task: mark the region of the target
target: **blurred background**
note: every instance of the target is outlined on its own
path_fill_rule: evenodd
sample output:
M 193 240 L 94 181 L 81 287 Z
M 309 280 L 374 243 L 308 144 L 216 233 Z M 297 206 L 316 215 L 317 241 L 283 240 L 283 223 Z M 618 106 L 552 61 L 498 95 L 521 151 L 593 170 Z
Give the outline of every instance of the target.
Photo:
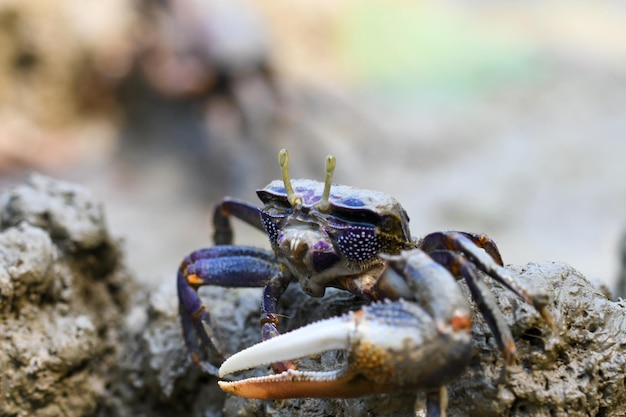
M 401 202 L 411 218 L 414 237 L 433 231 L 455 229 L 488 233 L 498 244 L 506 263 L 552 260 L 568 262 L 587 276 L 613 286 L 619 271 L 618 244 L 626 222 L 626 10 L 620 1 L 492 2 L 439 2 L 363 0 L 330 1 L 160 0 L 111 0 L 104 2 L 25 0 L 0 1 L 0 188 L 22 182 L 31 170 L 83 184 L 104 201 L 110 229 L 124 240 L 129 264 L 143 282 L 173 282 L 178 263 L 190 251 L 210 244 L 212 207 L 225 195 L 256 201 L 255 191 L 280 175 L 276 154 L 283 147 L 290 149 L 292 177 L 323 178 L 323 158 L 328 152 L 337 156 L 336 182 L 388 192 Z M 236 242 L 268 246 L 264 235 L 238 223 Z

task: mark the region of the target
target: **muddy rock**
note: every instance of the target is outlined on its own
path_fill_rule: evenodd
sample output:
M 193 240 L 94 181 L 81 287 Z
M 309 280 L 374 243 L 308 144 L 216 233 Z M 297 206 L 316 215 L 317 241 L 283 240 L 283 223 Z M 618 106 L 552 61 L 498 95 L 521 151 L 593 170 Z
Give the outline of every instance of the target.
M 549 327 L 536 311 L 496 284 L 492 285 L 500 307 L 507 318 L 516 341 L 518 356 L 515 364 L 506 366 L 485 323 L 479 315 L 475 313 L 473 358 L 464 375 L 449 387 L 449 416 L 578 416 L 589 415 L 618 416 L 626 412 L 626 390 L 623 383 L 626 361 L 624 330 L 626 303 L 613 301 L 567 264 L 546 262 L 521 266 L 508 266 L 509 270 L 525 287 L 550 295 L 549 309 L 555 324 Z M 142 349 L 135 353 L 147 363 L 154 360 L 158 362 L 166 350 L 170 361 L 177 361 L 179 367 L 157 367 L 161 374 L 167 373 L 169 377 L 151 385 L 152 396 L 166 399 L 167 404 L 195 416 L 236 416 L 243 415 L 266 416 L 341 416 L 386 415 L 400 416 L 423 415 L 423 396 L 419 393 L 380 395 L 359 399 L 301 399 L 274 401 L 246 400 L 223 395 L 215 389 L 216 377 L 200 376 L 195 369 L 183 366 L 185 359 L 173 359 L 185 353 L 176 329 L 175 305 L 158 313 L 158 320 L 147 318 L 140 336 L 146 346 L 168 346 L 168 338 L 176 338 L 164 351 Z M 259 290 L 231 290 L 208 288 L 204 290 L 206 304 L 216 315 L 226 354 L 232 353 L 259 340 L 258 329 L 258 312 L 261 294 Z M 294 286 L 285 295 L 282 302 L 283 326 L 287 330 L 358 307 L 358 302 L 341 291 L 329 291 L 323 299 L 311 299 Z M 342 355 L 332 352 L 317 357 L 304 359 L 299 364 L 300 368 L 324 370 L 339 367 L 345 359 Z M 171 303 L 175 297 L 174 286 L 160 289 L 158 298 Z M 185 396 L 173 396 L 171 386 L 184 387 Z M 269 371 L 265 368 L 246 372 L 242 376 L 260 375 Z M 157 406 L 150 411 L 136 415 L 161 415 Z
M 13 416 L 93 416 L 106 401 L 111 369 L 115 366 L 115 359 L 123 315 L 128 299 L 130 280 L 121 262 L 119 247 L 107 234 L 101 206 L 88 191 L 77 186 L 35 174 L 24 184 L 2 194 L 0 210 L 0 335 L 0 367 L 3 371 L 0 377 L 0 415 Z
M 33 176 L 23 185 L 2 193 L 0 217 L 0 361 L 3 371 L 0 381 L 0 415 L 131 417 L 184 415 L 191 416 L 352 416 L 375 415 L 402 416 L 424 415 L 423 393 L 396 393 L 356 399 L 301 399 L 274 401 L 247 400 L 225 395 L 218 389 L 216 376 L 202 374 L 188 359 L 179 327 L 174 265 L 171 283 L 154 288 L 137 286 L 123 264 L 120 248 L 107 231 L 101 206 L 86 189 L 40 176 Z M 548 294 L 553 326 L 549 326 L 535 310 L 487 278 L 517 342 L 517 361 L 506 366 L 481 315 L 474 314 L 474 355 L 464 375 L 449 386 L 448 416 L 618 416 L 626 414 L 626 388 L 623 382 L 626 371 L 625 302 L 612 300 L 567 264 L 548 262 L 507 267 L 511 274 L 534 293 Z M 258 323 L 261 297 L 260 289 L 202 288 L 201 296 L 214 317 L 224 357 L 260 340 Z M 361 307 L 358 300 L 343 291 L 329 290 L 323 299 L 309 298 L 294 284 L 281 299 L 282 327 L 284 331 Z M 323 370 L 338 368 L 346 359 L 341 352 L 330 352 L 300 360 L 299 368 Z M 242 373 L 242 377 L 268 373 L 267 366 Z M 214 352 L 207 352 L 210 360 L 219 365 L 221 357 Z
M 623 300 L 612 301 L 578 272 L 564 263 L 544 263 L 508 267 L 516 279 L 528 288 L 549 294 L 551 298 L 550 310 L 554 323 L 552 328 L 546 326 L 534 311 L 499 287 L 493 286 L 501 308 L 509 322 L 518 347 L 517 364 L 504 368 L 502 358 L 498 356 L 490 332 L 482 320 L 478 319 L 474 327 L 475 355 L 467 371 L 450 389 L 450 414 L 454 416 L 621 416 L 626 412 L 626 390 L 622 378 L 626 370 L 625 332 L 626 304 Z

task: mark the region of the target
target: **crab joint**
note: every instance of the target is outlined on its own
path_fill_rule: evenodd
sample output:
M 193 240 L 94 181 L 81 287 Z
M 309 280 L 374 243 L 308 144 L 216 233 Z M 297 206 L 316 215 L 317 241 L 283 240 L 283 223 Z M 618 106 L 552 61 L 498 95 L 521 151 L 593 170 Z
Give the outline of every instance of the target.
M 278 155 L 279 162 L 281 169 L 284 184 L 290 206 L 294 206 L 301 203 L 301 199 L 296 195 L 291 183 L 289 172 L 289 155 L 286 149 L 282 149 Z
M 191 275 L 187 275 L 187 281 L 190 286 L 195 287 L 200 286 L 204 284 L 204 282 L 200 277 L 195 274 L 189 274 Z
M 325 162 L 325 175 L 324 188 L 322 196 L 318 203 L 319 210 L 324 212 L 328 210 L 330 206 L 329 201 L 330 195 L 330 191 L 332 180 L 332 178 L 336 164 L 336 158 L 332 155 L 327 155 Z

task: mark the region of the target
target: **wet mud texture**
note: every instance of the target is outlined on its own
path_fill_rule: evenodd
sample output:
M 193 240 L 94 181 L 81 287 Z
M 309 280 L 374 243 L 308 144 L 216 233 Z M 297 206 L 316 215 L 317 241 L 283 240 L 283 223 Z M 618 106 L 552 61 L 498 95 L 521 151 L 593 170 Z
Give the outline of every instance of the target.
M 111 239 L 104 224 L 102 207 L 86 189 L 34 174 L 25 184 L 4 192 L 0 198 L 0 336 L 0 416 L 93 416 L 106 404 L 111 380 L 110 370 L 115 367 L 117 343 L 120 337 L 128 296 L 132 292 L 128 275 L 120 262 L 120 253 L 117 243 Z
M 345 400 L 302 399 L 274 401 L 245 400 L 224 395 L 217 386 L 215 377 L 201 374 L 188 360 L 180 332 L 173 271 L 171 283 L 155 288 L 138 288 L 124 267 L 119 247 L 106 230 L 100 204 L 83 188 L 35 175 L 24 185 L 3 193 L 1 201 L 0 260 L 0 363 L 2 367 L 0 415 L 83 416 L 353 416 L 376 415 L 400 416 L 423 415 L 423 402 L 421 393 L 392 394 Z M 550 308 L 555 324 L 550 329 L 532 308 L 495 284 L 491 287 L 517 341 L 518 359 L 514 365 L 505 367 L 489 329 L 477 314 L 474 325 L 474 356 L 464 375 L 449 387 L 449 416 L 617 416 L 626 413 L 626 340 L 625 331 L 626 305 L 623 301 L 614 302 L 568 265 L 547 262 L 508 267 L 514 276 L 534 292 L 543 291 L 551 297 Z M 215 321 L 225 356 L 259 341 L 260 289 L 205 288 L 200 291 Z M 323 299 L 309 298 L 293 285 L 281 300 L 283 331 L 360 307 L 357 301 L 344 292 L 329 290 Z M 340 353 L 330 352 L 300 361 L 299 367 L 322 370 L 336 368 L 346 359 Z M 269 372 L 265 367 L 242 373 L 245 377 Z M 220 357 L 210 353 L 211 359 L 219 364 Z

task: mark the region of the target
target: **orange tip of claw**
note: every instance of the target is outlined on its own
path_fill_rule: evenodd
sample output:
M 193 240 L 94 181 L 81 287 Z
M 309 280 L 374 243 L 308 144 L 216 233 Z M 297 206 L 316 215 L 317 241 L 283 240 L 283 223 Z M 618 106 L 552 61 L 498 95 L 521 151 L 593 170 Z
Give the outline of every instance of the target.
M 289 370 L 279 374 L 246 379 L 239 381 L 218 381 L 219 387 L 226 392 L 243 398 L 260 399 L 316 398 L 351 398 L 384 391 L 393 390 L 394 387 L 373 384 L 362 377 L 352 377 L 348 375 L 341 376 L 337 371 L 323 372 L 309 372 Z

